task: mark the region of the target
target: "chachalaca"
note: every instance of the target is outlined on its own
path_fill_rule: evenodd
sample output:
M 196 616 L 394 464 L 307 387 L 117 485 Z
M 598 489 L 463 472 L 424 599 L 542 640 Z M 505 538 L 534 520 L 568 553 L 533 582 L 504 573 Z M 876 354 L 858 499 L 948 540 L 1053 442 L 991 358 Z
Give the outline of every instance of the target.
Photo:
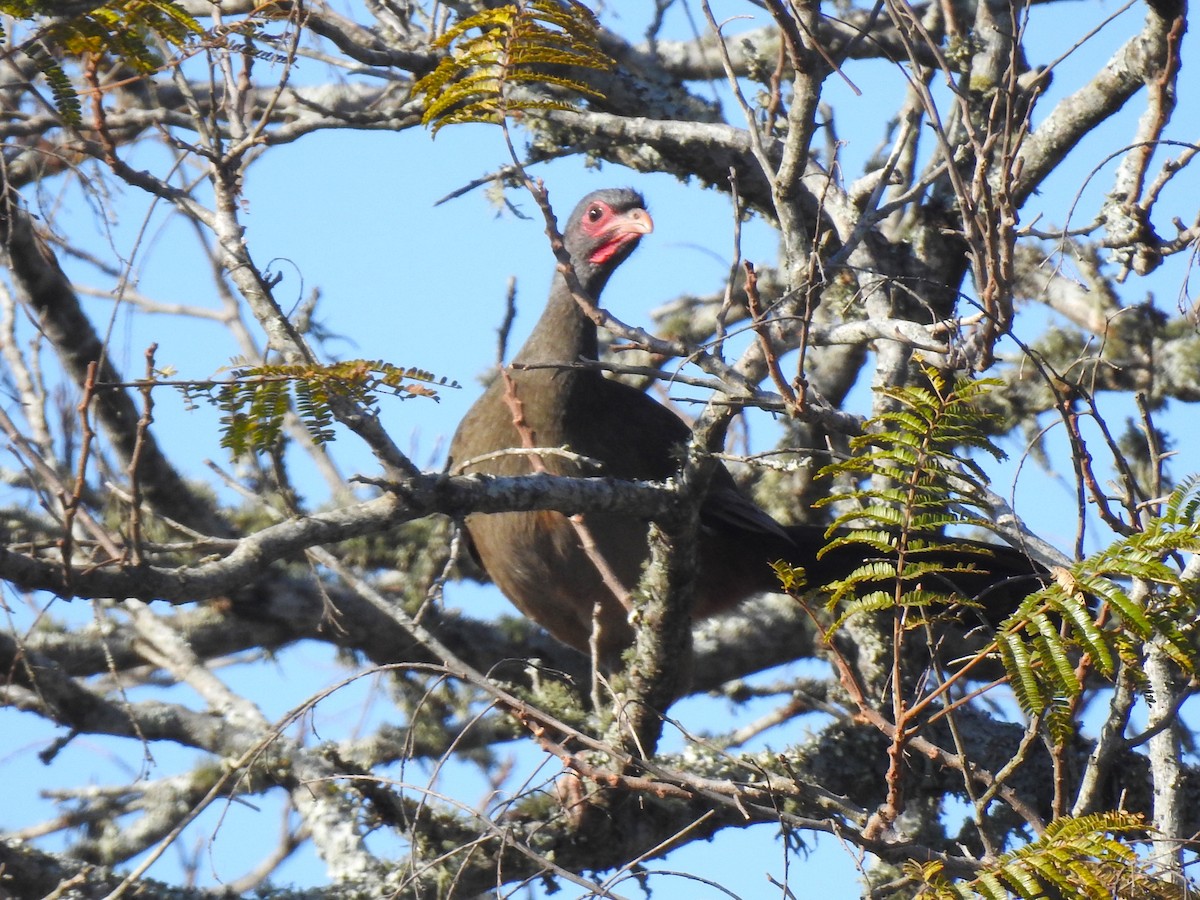
M 512 369 L 494 380 L 460 423 L 450 447 L 452 472 L 515 475 L 534 472 L 539 464 L 526 453 L 503 454 L 511 448 L 564 448 L 604 465 L 601 473 L 549 452 L 539 457 L 546 472 L 565 475 L 604 475 L 622 479 L 663 480 L 676 473 L 690 429 L 677 415 L 641 391 L 587 368 Z M 601 659 L 610 659 L 633 641 L 627 597 L 637 583 L 648 553 L 646 521 L 613 514 L 586 514 L 584 532 L 558 511 L 531 511 L 468 515 L 465 525 L 475 556 L 501 591 L 526 615 L 563 642 L 587 652 L 594 632 Z M 743 494 L 726 468 L 717 468 L 700 511 L 699 566 L 692 617 L 699 619 L 727 610 L 750 596 L 780 589 L 770 563 L 781 558 L 806 569 L 809 584 L 818 585 L 849 573 L 869 551 L 844 545 L 818 559 L 816 554 L 827 542 L 821 525 L 782 526 Z M 640 194 L 630 189 L 608 189 L 591 193 L 576 206 L 562 234 L 579 283 L 596 300 L 611 275 L 654 226 Z M 560 271 L 555 277 L 545 310 L 513 362 L 517 364 L 565 364 L 598 358 L 597 328 L 580 308 Z M 1013 576 L 1027 579 L 1041 570 L 1012 548 L 979 544 L 980 554 L 949 553 L 943 564 L 972 562 L 979 571 L 949 575 L 959 592 L 970 596 Z M 596 563 L 598 553 L 622 589 L 614 591 Z

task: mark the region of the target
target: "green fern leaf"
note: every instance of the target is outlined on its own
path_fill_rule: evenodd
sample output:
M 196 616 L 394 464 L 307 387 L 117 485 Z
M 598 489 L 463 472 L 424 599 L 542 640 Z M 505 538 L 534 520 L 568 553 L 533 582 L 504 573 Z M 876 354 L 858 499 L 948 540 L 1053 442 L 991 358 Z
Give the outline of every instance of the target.
M 1022 859 L 1014 859 L 1010 865 L 1002 869 L 999 873 L 1006 882 L 1012 885 L 1015 893 L 1021 897 L 1037 897 L 1043 893 L 1042 883 L 1039 879 L 1035 869 Z M 1052 870 L 1046 873 L 1052 876 Z
M 435 43 L 435 48 L 449 51 L 433 70 L 413 85 L 413 94 L 426 99 L 421 121 L 436 134 L 445 125 L 468 122 L 498 122 L 508 117 L 535 111 L 575 109 L 575 105 L 565 99 L 513 92 L 514 86 L 523 85 L 538 89 L 552 87 L 580 96 L 600 97 L 597 91 L 581 80 L 551 70 L 556 66 L 607 71 L 613 61 L 599 49 L 599 24 L 589 9 L 574 0 L 528 0 L 478 12 L 451 27 Z
M 792 594 L 802 594 L 808 586 L 807 576 L 803 567 L 794 566 L 783 560 L 779 560 L 772 563 L 772 568 L 776 574 L 783 591 Z
M 376 404 L 380 393 L 398 397 L 421 396 L 437 400 L 439 394 L 430 384 L 458 388 L 457 383 L 416 368 L 404 369 L 380 361 L 350 360 L 327 365 L 243 365 L 234 369 L 228 382 L 210 384 L 209 399 L 223 411 L 221 444 L 237 456 L 275 449 L 282 438 L 283 423 L 289 411 L 294 411 L 314 442 L 323 443 L 334 439 L 333 399 L 336 395 L 368 408 Z
M 1076 596 L 1066 596 L 1062 602 L 1055 604 L 1055 610 L 1073 626 L 1076 638 L 1090 655 L 1094 663 L 1103 675 L 1111 677 L 1115 670 L 1114 658 L 1108 639 L 1096 624 L 1082 599 Z
M 1078 696 L 1082 689 L 1068 653 L 1067 648 L 1056 627 L 1046 615 L 1040 615 L 1035 618 L 1033 623 L 1037 631 L 1033 638 L 1034 644 L 1038 651 L 1038 659 L 1043 664 L 1042 673 L 1047 682 L 1052 688 L 1052 695 L 1059 697 L 1066 696 L 1073 697 Z
M 197 20 L 170 0 L 145 0 L 145 15 L 149 25 L 153 30 L 167 38 L 171 44 L 178 47 L 184 45 L 189 38 L 197 38 L 204 35 L 204 30 Z
M 1107 579 L 1085 575 L 1076 580 L 1083 591 L 1107 603 L 1120 618 L 1125 628 L 1131 630 L 1141 639 L 1148 639 L 1152 633 L 1152 624 L 1143 611 L 1118 584 Z
M 1199 668 L 1196 648 L 1193 642 L 1178 625 L 1179 617 L 1177 613 L 1155 611 L 1149 615 L 1154 633 L 1159 640 L 1158 644 L 1184 672 L 1195 674 Z
M 944 606 L 946 602 L 946 596 L 943 592 L 923 589 L 915 589 L 902 592 L 898 601 L 898 605 L 907 609 L 914 610 Z
M 189 40 L 205 33 L 197 20 L 170 0 L 111 0 L 99 4 L 77 15 L 52 18 L 39 29 L 39 39 L 19 48 L 33 61 L 50 87 L 58 113 L 68 124 L 81 125 L 81 103 L 60 59 L 89 55 L 114 57 L 144 74 L 162 66 L 162 58 L 154 46 L 154 39 L 160 40 L 168 46 L 181 47 Z M 2 4 L 2 11 L 27 21 L 54 14 L 52 6 L 10 2 Z
M 1047 702 L 1033 668 L 1027 645 L 1015 634 L 1001 634 L 997 640 L 997 648 L 1002 662 L 1009 675 L 1010 686 L 1019 706 L 1028 717 L 1041 713 L 1046 708 Z
M 875 559 L 877 560 L 865 560 L 863 564 L 858 566 L 837 582 L 832 591 L 829 602 L 832 607 L 847 597 L 858 593 L 858 588 L 871 585 L 878 585 L 882 582 L 894 582 L 897 576 L 896 567 L 888 560 Z
M 70 78 L 41 42 L 37 42 L 23 47 L 25 54 L 35 65 L 49 86 L 57 112 L 62 119 L 69 124 L 77 126 L 82 124 L 82 106 L 77 92 L 71 83 Z
M 882 591 L 875 591 L 855 598 L 844 604 L 843 612 L 832 624 L 828 630 L 830 634 L 836 632 L 846 621 L 855 616 L 870 613 L 875 613 L 895 607 L 895 598 L 893 594 Z M 831 607 L 835 604 L 831 603 Z
M 974 887 L 978 894 L 986 900 L 1008 900 L 1010 893 L 997 876 L 989 872 L 985 872 L 976 880 Z
M 896 544 L 896 535 L 892 532 L 887 531 L 862 529 L 854 531 L 851 535 L 838 536 L 829 541 L 819 553 L 819 557 L 838 547 L 864 545 L 873 549 L 882 554 L 889 554 L 895 550 Z M 845 522 L 840 520 L 832 527 L 839 527 Z M 845 521 L 851 521 L 855 517 L 846 517 Z
M 1179 894 L 1158 879 L 1136 852 L 1119 838 L 1144 839 L 1147 828 L 1138 816 L 1122 812 L 1109 812 L 1075 818 L 1066 817 L 1050 823 L 1037 841 L 1001 856 L 972 880 L 960 885 L 949 884 L 940 868 L 907 866 L 905 872 L 931 889 L 922 894 L 943 898 L 1016 896 L 1025 900 L 1035 900 L 1051 895 L 1108 899 L 1115 896 L 1167 897 Z
M 996 385 L 994 381 L 961 381 L 950 386 L 939 372 L 926 370 L 928 385 L 884 389 L 880 391 L 897 405 L 866 424 L 865 434 L 851 441 L 852 457 L 822 469 L 822 476 L 851 476 L 865 484 L 833 495 L 823 503 L 842 502 L 848 510 L 836 518 L 833 529 L 850 529 L 830 542 L 829 549 L 862 544 L 887 558 L 873 561 L 828 586 L 832 606 L 850 599 L 866 584 L 898 583 L 907 587 L 899 596 L 892 592 L 892 604 L 924 608 L 963 599 L 937 593 L 937 575 L 986 567 L 986 555 L 979 554 L 979 566 L 947 567 L 921 561 L 921 553 L 946 552 L 946 541 L 928 539 L 951 525 L 989 527 L 990 513 L 982 499 L 986 480 L 980 467 L 964 459 L 963 447 L 982 448 L 995 455 L 1004 455 L 989 443 L 978 426 L 984 419 L 971 403 Z M 870 604 L 853 603 L 848 609 L 853 612 L 874 608 L 878 594 Z
M 1032 713 L 1046 713 L 1052 698 L 1068 696 L 1075 679 L 1067 679 L 1063 650 L 1088 654 L 1097 672 L 1112 677 L 1118 657 L 1126 662 L 1128 672 L 1139 673 L 1146 644 L 1153 641 L 1187 674 L 1198 672 L 1197 651 L 1187 632 L 1196 618 L 1193 599 L 1177 571 L 1166 562 L 1169 553 L 1200 550 L 1200 524 L 1195 516 L 1200 504 L 1195 494 L 1199 480 L 1190 479 L 1171 492 L 1159 516 L 1148 517 L 1142 531 L 1119 538 L 1115 543 L 1060 573 L 1057 583 L 1029 597 L 1006 624 L 1001 656 L 1023 709 Z M 1135 578 L 1154 589 L 1139 603 L 1115 578 Z M 1064 636 L 1060 642 L 1049 638 L 1047 613 L 1058 615 Z M 1099 605 L 1113 613 L 1113 622 L 1107 629 L 1098 625 Z M 1016 650 L 1023 645 L 1024 655 Z

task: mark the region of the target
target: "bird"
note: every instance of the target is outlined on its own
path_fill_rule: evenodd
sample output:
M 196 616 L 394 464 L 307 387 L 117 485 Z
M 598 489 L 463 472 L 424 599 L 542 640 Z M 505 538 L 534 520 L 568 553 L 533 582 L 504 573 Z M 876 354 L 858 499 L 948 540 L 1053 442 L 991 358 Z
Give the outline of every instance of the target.
M 540 470 L 559 475 L 601 475 L 619 479 L 662 481 L 677 473 L 691 429 L 677 414 L 642 391 L 591 368 L 567 367 L 577 361 L 598 359 L 598 328 L 579 306 L 562 271 L 556 272 L 545 309 L 504 375 L 493 380 L 460 422 L 449 448 L 449 471 L 459 474 L 521 475 Z M 498 588 L 520 611 L 560 641 L 611 664 L 634 639 L 629 596 L 637 584 L 648 555 L 648 521 L 621 514 L 589 513 L 575 519 L 553 510 L 469 514 L 463 522 L 472 554 Z M 805 570 L 808 583 L 818 585 L 847 574 L 863 562 L 866 551 L 843 544 L 818 557 L 827 540 L 823 525 L 781 525 L 739 488 L 728 468 L 717 466 L 701 504 L 693 619 L 700 620 L 731 609 L 751 596 L 781 590 L 772 562 L 782 559 Z M 655 226 L 641 194 L 630 188 L 609 188 L 590 193 L 577 204 L 561 234 L 580 286 L 596 301 L 613 273 Z M 979 544 L 975 555 L 959 541 L 945 564 L 976 563 L 975 571 L 961 574 L 960 590 L 974 594 L 1009 578 L 1037 575 L 1040 569 L 1013 548 Z M 532 447 L 569 449 L 568 454 L 512 452 Z

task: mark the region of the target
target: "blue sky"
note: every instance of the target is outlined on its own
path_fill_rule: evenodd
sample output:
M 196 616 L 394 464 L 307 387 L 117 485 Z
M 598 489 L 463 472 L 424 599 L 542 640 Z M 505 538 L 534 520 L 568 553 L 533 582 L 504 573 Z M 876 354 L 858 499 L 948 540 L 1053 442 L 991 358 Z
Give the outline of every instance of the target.
M 554 267 L 532 203 L 516 192 L 510 196 L 533 217 L 524 221 L 491 206 L 481 191 L 435 208 L 436 200 L 507 161 L 499 131 L 484 125 L 444 129 L 434 141 L 425 131 L 400 134 L 332 132 L 268 151 L 245 182 L 247 238 L 258 260 L 284 275 L 275 295 L 284 306 L 320 288 L 319 320 L 343 339 L 328 345 L 340 357 L 378 358 L 456 379 L 463 389 L 443 391 L 442 401 L 383 400 L 383 420 L 421 466 L 440 467 L 448 437 L 478 391 L 476 377 L 493 363 L 508 277 L 517 276 L 519 311 L 512 347 L 516 347 L 538 314 Z M 710 293 L 722 283 L 730 250 L 730 205 L 725 196 L 662 176 L 637 175 L 614 166 L 587 169 L 577 159 L 537 168 L 562 219 L 581 195 L 598 186 L 633 184 L 646 195 L 657 229 L 610 283 L 604 304 L 623 320 L 644 323 L 647 311 L 685 292 Z M 73 189 L 65 194 L 71 233 L 90 232 L 96 252 L 131 259 L 139 291 L 164 302 L 217 305 L 207 273 L 193 262 L 193 236 L 167 209 L 128 189 L 111 201 L 116 220 L 108 231 L 97 226 L 94 207 Z M 37 794 L 49 784 L 123 783 L 142 768 L 140 747 L 91 738 L 77 740 L 49 770 L 35 758 L 53 734 L 28 716 L 0 710 L 0 759 L 8 779 L 3 827 L 25 825 L 48 815 Z M 139 372 L 145 346 L 157 340 L 159 367 L 174 366 L 182 377 L 209 377 L 237 351 L 214 323 L 178 323 L 121 309 L 115 317 L 112 344 L 117 364 L 131 376 Z M 748 898 L 772 890 L 765 873 L 784 879 L 784 853 L 772 827 L 761 826 L 686 848 L 654 867 L 713 878 Z M 254 863 L 260 843 L 246 836 L 278 828 L 277 803 L 267 799 L 256 809 L 237 804 L 207 813 L 183 844 L 205 859 L 198 872 L 203 883 L 228 882 Z M 274 661 L 233 667 L 222 676 L 251 692 L 269 716 L 279 716 L 313 692 L 346 676 L 346 669 L 322 648 L 306 646 L 282 651 Z M 858 98 L 832 78 L 830 99 L 838 103 L 843 166 L 850 180 L 875 147 L 898 94 L 884 64 L 851 64 L 846 73 L 864 92 Z M 180 399 L 161 392 L 156 413 L 159 433 L 195 477 L 205 477 L 204 458 L 228 464 L 216 444 L 217 413 L 207 408 L 188 412 Z M 362 678 L 322 704 L 309 727 L 314 738 L 397 718 L 376 678 Z M 1074 527 L 1071 487 L 1048 478 L 1030 464 L 1021 475 L 1018 511 L 1068 550 Z M 813 857 L 793 859 L 789 882 L 798 894 L 854 895 L 855 865 L 850 853 L 826 837 Z M 1049 60 L 1087 30 L 1082 21 L 1101 18 L 1117 8 L 1088 1 L 1038 13 L 1034 43 Z M 1107 140 L 1103 151 L 1084 146 L 1024 212 L 1026 222 L 1042 211 L 1053 224 L 1115 141 Z M 1046 105 L 1070 89 L 1134 29 L 1142 11 L 1136 7 L 1063 66 Z M 694 729 L 721 732 L 766 711 L 767 700 L 740 710 L 720 700 L 695 699 L 672 711 Z M 1196 427 L 1185 412 L 1170 419 L 1180 441 L 1175 474 L 1200 471 Z M 481 615 L 506 608 L 493 590 L 464 585 L 447 588 L 447 602 Z M 1155 290 L 1168 312 L 1186 276 L 1185 260 L 1174 260 L 1150 282 L 1126 291 Z M 743 232 L 743 256 L 763 265 L 775 259 L 774 236 L 758 221 Z M 723 895 L 679 876 L 665 875 L 653 880 L 656 898 L 699 898 Z M 468 766 L 454 766 L 437 785 L 471 802 L 485 787 Z M 324 883 L 323 869 L 311 855 L 300 855 L 282 869 L 283 878 L 306 884 Z M 374 473 L 373 460 L 345 437 L 334 449 L 346 472 Z M 156 746 L 148 777 L 162 777 L 194 757 L 186 751 Z M 1006 492 L 1023 448 L 1014 440 L 1004 446 L 1015 461 L 995 470 L 995 483 Z M 1088 187 L 1083 209 L 1094 208 L 1116 164 L 1110 164 Z M 543 762 L 532 746 L 513 745 L 519 769 L 536 770 Z M 313 503 L 323 499 L 323 486 L 298 462 L 299 478 Z M 149 874 L 167 881 L 178 876 L 179 858 L 170 853 Z M 85 605 L 58 602 L 53 611 L 68 617 L 91 617 Z M 774 747 L 802 738 L 803 720 L 789 731 L 769 736 Z M 107 320 L 112 301 L 92 299 L 87 305 L 97 323 Z M 1107 128 L 1121 145 L 1132 132 L 1131 116 Z M 770 422 L 760 413 L 752 425 L 757 440 L 770 441 Z M 79 279 L 111 290 L 86 268 L 75 266 Z M 853 403 L 855 413 L 869 410 L 861 393 Z M 405 776 L 418 783 L 430 773 L 409 771 Z M 628 883 L 617 890 L 636 897 L 641 892 Z

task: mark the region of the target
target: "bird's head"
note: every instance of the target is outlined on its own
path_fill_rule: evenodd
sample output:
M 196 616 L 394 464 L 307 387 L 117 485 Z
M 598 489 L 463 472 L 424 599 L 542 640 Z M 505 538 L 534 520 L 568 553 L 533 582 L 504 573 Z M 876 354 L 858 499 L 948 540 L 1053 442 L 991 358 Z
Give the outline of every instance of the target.
M 653 221 L 646 210 L 643 197 L 631 188 L 597 190 L 582 199 L 571 215 L 563 232 L 564 242 L 580 282 L 594 295 L 598 294 L 611 274 L 630 254 L 643 236 L 653 231 Z

